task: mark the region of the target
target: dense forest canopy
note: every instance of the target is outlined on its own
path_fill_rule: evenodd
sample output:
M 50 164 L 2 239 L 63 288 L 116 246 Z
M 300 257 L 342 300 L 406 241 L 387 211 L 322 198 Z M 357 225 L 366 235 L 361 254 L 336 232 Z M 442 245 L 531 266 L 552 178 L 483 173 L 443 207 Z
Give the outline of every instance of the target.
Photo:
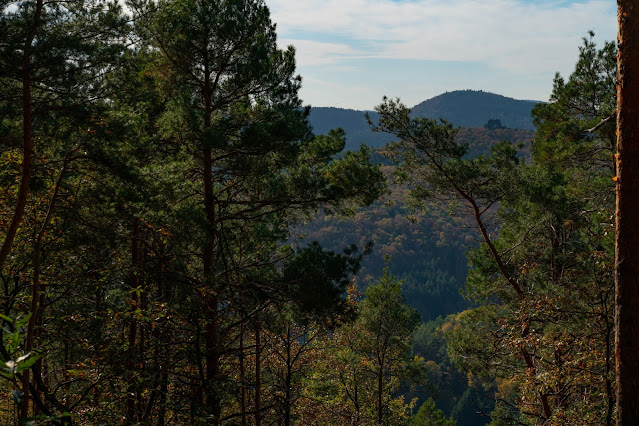
M 302 79 L 295 73 L 295 49 L 279 49 L 274 25 L 264 0 L 131 0 L 126 6 L 107 0 L 0 1 L 0 29 L 0 341 L 0 424 L 255 425 L 330 425 L 613 424 L 616 411 L 614 296 L 616 141 L 616 43 L 595 46 L 591 36 L 584 39 L 574 71 L 567 79 L 557 74 L 549 103 L 505 103 L 503 113 L 485 118 L 471 129 L 426 116 L 394 99 L 384 99 L 365 124 L 391 142 L 378 149 L 345 150 L 348 135 L 341 129 L 313 133 L 307 108 L 298 97 Z M 506 120 L 520 108 L 531 109 L 535 130 Z

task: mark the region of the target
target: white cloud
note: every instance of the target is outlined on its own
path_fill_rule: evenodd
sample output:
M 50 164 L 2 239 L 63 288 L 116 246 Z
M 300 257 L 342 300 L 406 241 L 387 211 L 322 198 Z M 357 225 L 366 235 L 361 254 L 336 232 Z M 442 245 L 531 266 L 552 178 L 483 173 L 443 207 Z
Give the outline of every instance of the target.
M 327 65 L 339 63 L 341 59 L 354 57 L 361 54 L 346 44 L 331 43 L 309 40 L 284 39 L 278 39 L 278 45 L 283 46 L 294 45 L 296 49 L 296 60 L 298 65 L 303 66 Z
M 615 15 L 616 5 L 608 0 L 590 0 L 579 4 L 553 1 L 493 0 L 418 0 L 404 1 L 380 0 L 272 0 L 267 2 L 280 35 L 286 38 L 286 42 L 297 46 L 301 65 L 335 63 L 342 59 L 366 56 L 395 59 L 484 62 L 513 73 L 533 73 L 569 70 L 574 62 L 579 41 L 591 28 L 607 39 L 614 38 L 616 25 Z M 366 50 L 352 48 L 351 42 L 367 45 Z

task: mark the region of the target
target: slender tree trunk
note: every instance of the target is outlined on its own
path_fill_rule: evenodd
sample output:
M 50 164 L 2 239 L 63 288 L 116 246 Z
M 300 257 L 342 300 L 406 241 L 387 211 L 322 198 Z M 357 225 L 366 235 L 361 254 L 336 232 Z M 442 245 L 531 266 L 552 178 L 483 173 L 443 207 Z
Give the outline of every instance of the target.
M 156 363 L 158 372 L 160 372 L 159 395 L 158 413 L 157 420 L 157 426 L 165 426 L 167 396 L 168 390 L 168 373 L 167 369 L 170 364 L 164 342 L 165 331 L 162 325 L 157 325 L 154 331 L 155 335 L 156 353 L 157 359 Z M 158 288 L 157 298 L 160 303 L 165 303 L 168 299 L 167 295 L 164 289 L 164 261 L 160 260 L 157 276 L 157 290 Z
M 167 424 L 165 423 L 167 398 L 168 388 L 168 374 L 166 371 L 162 371 L 161 376 L 160 392 L 160 396 L 158 412 L 158 419 L 157 426 L 164 426 Z
M 619 25 L 618 44 L 617 127 L 618 131 L 617 148 L 618 153 L 617 162 L 616 261 L 616 299 L 615 320 L 616 324 L 615 343 L 616 347 L 617 409 L 617 424 L 621 426 L 639 425 L 639 232 L 639 221 L 636 216 L 639 209 L 639 4 L 634 0 L 618 0 L 618 15 Z
M 32 44 L 37 32 L 43 6 L 43 0 L 37 0 L 32 26 L 27 35 L 23 51 L 22 76 L 23 155 L 21 179 L 17 201 L 13 216 L 0 250 L 0 271 L 12 249 L 14 239 L 18 228 L 23 218 L 29 192 L 33 158 L 32 110 L 31 87 L 32 82 L 31 67 L 31 56 Z M 29 415 L 29 387 L 30 375 L 28 370 L 23 372 L 22 383 L 24 395 L 20 416 L 25 420 Z M 31 312 L 35 313 L 34 303 L 32 299 Z M 30 351 L 31 347 L 25 350 Z M 37 299 L 35 303 L 37 308 Z
M 62 375 L 63 380 L 61 381 L 66 384 L 63 387 L 65 394 L 69 392 L 70 380 L 69 369 L 71 364 L 70 353 L 70 347 L 68 335 L 63 338 L 64 346 L 63 354 L 64 360 L 64 364 L 63 362 L 64 367 Z
M 216 380 L 219 373 L 219 355 L 217 346 L 218 342 L 217 303 L 218 297 L 212 297 L 208 306 L 206 330 L 206 397 L 207 411 L 213 415 L 213 424 L 219 424 L 219 419 L 221 412 L 220 399 L 216 384 Z
M 202 410 L 204 406 L 203 386 L 206 380 L 205 377 L 204 365 L 201 350 L 201 335 L 202 331 L 198 321 L 196 320 L 194 325 L 196 330 L 194 346 L 196 360 L 195 362 L 198 374 L 198 376 L 191 379 L 193 388 L 191 397 L 190 398 L 190 412 L 191 424 L 197 424 L 201 419 Z
M 204 141 L 203 154 L 203 174 L 204 206 L 209 227 L 207 239 L 203 252 L 203 272 L 209 294 L 207 294 L 206 354 L 206 384 L 207 410 L 213 417 L 212 421 L 215 425 L 219 424 L 221 413 L 220 396 L 215 382 L 219 373 L 219 336 L 218 307 L 219 299 L 217 295 L 219 289 L 214 288 L 214 268 L 216 233 L 216 224 L 215 203 L 213 185 L 213 171 L 212 148 Z M 208 62 L 205 62 L 205 79 L 203 92 L 204 102 L 204 127 L 205 131 L 211 127 L 211 119 L 213 111 L 212 102 L 212 92 Z
M 44 310 L 45 294 L 42 290 L 41 279 L 41 262 L 43 241 L 53 214 L 58 196 L 67 168 L 67 162 L 65 161 L 64 165 L 56 182 L 52 196 L 47 209 L 46 215 L 37 233 L 34 238 L 33 249 L 33 273 L 31 291 L 31 303 L 29 312 L 31 315 L 27 327 L 27 333 L 25 341 L 25 352 L 30 354 L 34 349 L 35 342 L 40 335 L 41 336 Z M 34 374 L 37 379 L 42 372 L 43 359 L 39 359 L 34 367 Z M 37 394 L 42 392 L 41 386 L 42 379 L 32 384 Z M 29 383 L 29 375 L 26 371 L 23 377 L 23 387 Z M 34 405 L 34 415 L 42 414 L 36 404 Z M 25 392 L 25 401 L 26 399 L 26 390 Z
M 359 402 L 358 395 L 358 384 L 359 383 L 355 382 L 354 393 L 354 400 L 353 400 L 355 408 L 356 414 L 356 425 L 360 425 L 361 419 Z
M 239 349 L 239 358 L 240 380 L 241 393 L 240 397 L 241 413 L 241 426 L 247 426 L 246 411 L 246 393 L 245 378 L 246 374 L 244 346 L 244 324 L 240 324 Z
M 291 416 L 291 399 L 292 367 L 291 346 L 292 342 L 291 341 L 292 339 L 290 327 L 287 327 L 286 346 L 286 370 L 287 368 L 285 379 L 285 405 L 284 426 L 290 426 Z
M 139 308 L 139 303 L 138 292 L 140 283 L 139 256 L 139 220 L 135 217 L 133 221 L 131 235 L 131 283 L 130 287 L 131 293 L 131 304 L 130 309 L 131 317 L 129 326 L 127 358 L 127 381 L 126 408 L 126 423 L 129 424 L 135 423 L 138 419 L 138 413 L 136 409 L 136 377 L 135 368 L 137 329 L 137 324 L 135 311 Z
M 140 287 L 139 308 L 144 313 L 148 312 L 148 298 L 146 284 L 147 280 L 145 276 L 146 266 L 146 252 L 142 249 L 143 245 L 138 242 L 138 254 L 139 260 L 138 272 L 140 275 L 138 283 Z M 146 331 L 144 322 L 139 322 L 138 325 L 137 360 L 136 371 L 138 371 L 138 377 L 146 377 L 145 371 L 147 366 L 144 361 L 146 358 Z M 141 390 L 150 386 L 147 379 L 142 383 L 136 385 L 137 408 L 136 413 L 138 421 L 143 420 L 144 413 L 146 413 L 145 402 L 152 402 L 146 400 Z
M 255 426 L 261 426 L 261 349 L 261 332 L 260 325 L 259 321 L 256 321 L 255 330 L 255 345 L 256 349 L 255 366 Z
M 0 250 L 0 270 L 2 269 L 7 258 L 11 250 L 16 233 L 23 218 L 28 196 L 32 169 L 33 155 L 33 139 L 32 128 L 33 124 L 31 90 L 32 81 L 31 68 L 31 53 L 33 41 L 35 38 L 40 22 L 43 5 L 43 0 L 37 0 L 32 24 L 26 38 L 23 52 L 22 71 L 22 98 L 23 142 L 23 155 L 21 179 L 17 201 L 13 216 Z
M 378 381 L 377 385 L 377 391 L 378 425 L 382 425 L 383 417 L 383 370 L 381 366 L 378 371 L 377 377 Z

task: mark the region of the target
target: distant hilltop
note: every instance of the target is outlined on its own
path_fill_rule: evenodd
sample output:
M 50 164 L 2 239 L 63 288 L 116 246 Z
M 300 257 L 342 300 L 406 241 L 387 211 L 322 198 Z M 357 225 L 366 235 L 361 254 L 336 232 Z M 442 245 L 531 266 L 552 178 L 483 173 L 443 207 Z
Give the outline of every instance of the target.
M 452 123 L 457 126 L 466 128 L 471 127 L 482 128 L 493 120 L 498 120 L 501 128 L 529 130 L 534 130 L 531 113 L 533 108 L 540 101 L 518 100 L 488 92 L 472 90 L 460 90 L 445 93 L 415 105 L 412 109 L 413 114 L 420 117 L 424 116 L 435 119 L 441 118 Z M 390 135 L 371 132 L 365 118 L 365 111 L 328 107 L 311 108 L 310 122 L 316 134 L 326 134 L 330 129 L 341 127 L 347 132 L 347 149 L 355 149 L 362 143 L 374 147 L 379 147 L 394 139 Z M 376 113 L 369 111 L 371 118 L 376 119 Z
M 505 128 L 534 130 L 531 114 L 533 107 L 540 101 L 518 100 L 489 92 L 470 90 L 460 90 L 445 93 L 420 103 L 412 108 L 413 114 L 433 118 L 442 118 L 462 127 L 481 127 L 492 119 L 498 119 Z

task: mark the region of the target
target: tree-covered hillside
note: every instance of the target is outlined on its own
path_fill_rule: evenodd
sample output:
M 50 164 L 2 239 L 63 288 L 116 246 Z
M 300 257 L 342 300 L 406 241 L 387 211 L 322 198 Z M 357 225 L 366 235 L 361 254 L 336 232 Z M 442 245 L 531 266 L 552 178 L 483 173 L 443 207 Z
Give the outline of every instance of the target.
M 488 92 L 471 90 L 460 90 L 445 93 L 415 105 L 412 109 L 413 116 L 420 117 L 428 117 L 434 119 L 442 118 L 461 127 L 482 127 L 489 119 L 499 119 L 503 126 L 510 128 L 532 130 L 534 129 L 531 112 L 539 101 L 519 100 Z
M 458 312 L 468 306 L 461 297 L 459 291 L 463 287 L 468 269 L 465 251 L 478 243 L 471 224 L 464 219 L 455 219 L 451 214 L 451 206 L 445 200 L 431 201 L 417 209 L 411 203 L 409 192 L 410 186 L 403 184 L 389 185 L 389 193 L 370 206 L 357 209 L 353 216 L 326 215 L 322 214 L 302 228 L 306 241 L 319 241 L 323 246 L 336 250 L 352 243 L 363 247 L 369 242 L 373 242 L 372 253 L 364 258 L 357 282 L 364 287 L 375 280 L 381 273 L 387 256 L 391 271 L 406 281 L 403 290 L 408 302 L 420 312 L 424 321 Z M 534 132 L 530 131 L 507 129 L 463 128 L 456 133 L 456 142 L 462 145 L 468 145 L 470 157 L 489 153 L 491 148 L 503 140 L 522 146 L 521 155 L 528 157 Z M 385 150 L 381 148 L 374 152 L 373 160 L 385 164 L 382 169 L 391 181 L 396 167 L 384 156 Z
M 413 107 L 412 114 L 417 117 L 442 118 L 459 127 L 476 129 L 477 135 L 469 135 L 473 130 L 462 130 L 463 137 L 475 141 L 482 139 L 496 140 L 500 137 L 510 140 L 528 143 L 532 137 L 533 126 L 531 113 L 535 103 L 531 101 L 520 101 L 485 92 L 473 91 L 458 91 L 444 94 L 423 102 Z M 309 120 L 315 134 L 326 134 L 329 130 L 340 127 L 346 131 L 347 149 L 358 149 L 361 144 L 378 148 L 394 140 L 392 135 L 373 132 L 366 119 L 366 113 L 374 123 L 378 118 L 376 111 L 360 111 L 338 108 L 320 107 L 311 109 Z M 481 130 L 492 119 L 499 119 L 503 128 L 491 130 L 509 130 L 501 133 L 488 133 Z

